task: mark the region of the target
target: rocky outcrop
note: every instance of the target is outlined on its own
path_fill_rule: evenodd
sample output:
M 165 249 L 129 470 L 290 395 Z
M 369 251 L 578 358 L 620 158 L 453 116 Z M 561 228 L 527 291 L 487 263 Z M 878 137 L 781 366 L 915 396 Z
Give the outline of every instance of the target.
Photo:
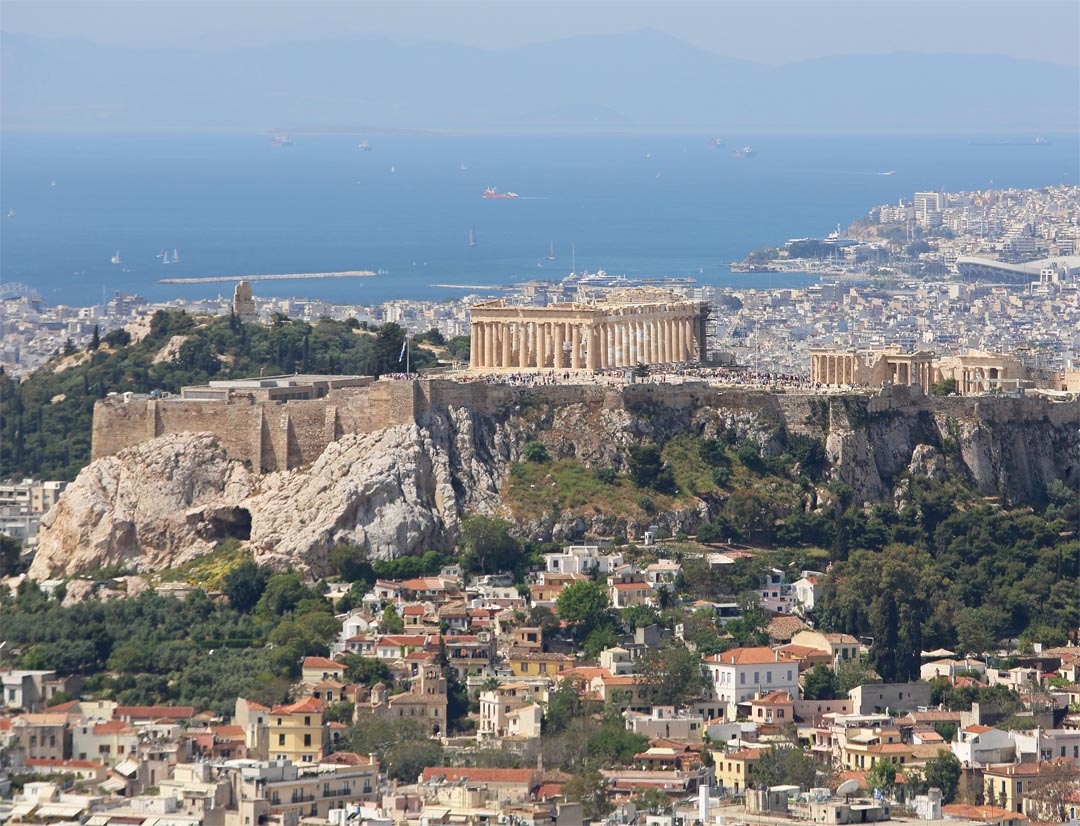
M 257 560 L 280 567 L 287 564 L 300 565 L 318 575 L 325 571 L 326 553 L 339 544 L 354 544 L 368 548 L 372 558 L 387 558 L 444 546 L 445 536 L 456 532 L 460 504 L 457 500 L 445 446 L 417 426 L 395 426 L 371 435 L 349 435 L 330 445 L 309 470 L 272 474 L 266 477 L 259 493 L 241 503 L 253 515 L 251 545 Z
M 250 493 L 256 477 L 240 463 L 229 459 L 212 434 L 177 434 L 154 439 L 95 462 L 84 469 L 42 521 L 38 548 L 29 576 L 38 580 L 112 567 L 155 570 L 178 564 L 203 554 L 234 530 L 237 535 L 245 535 L 244 514 L 235 513 L 229 503 L 237 503 Z
M 787 434 L 800 433 L 824 440 L 831 478 L 847 483 L 858 501 L 904 501 L 906 478 L 960 476 L 981 490 L 1015 500 L 1034 499 L 1056 478 L 1076 485 L 1080 447 L 1076 405 L 1054 405 L 1030 399 L 931 399 L 897 387 L 878 396 L 803 396 L 716 390 L 700 385 L 651 385 L 606 391 L 597 386 L 581 392 L 497 388 L 474 404 L 433 403 L 410 424 L 396 424 L 371 433 L 339 435 L 308 467 L 260 475 L 230 457 L 212 434 L 165 435 L 90 464 L 45 519 L 31 575 L 37 580 L 115 566 L 146 572 L 183 563 L 230 537 L 248 540 L 257 561 L 279 566 L 292 565 L 318 576 L 326 572 L 327 551 L 340 544 L 364 545 L 375 559 L 455 547 L 462 515 L 473 512 L 507 515 L 499 493 L 529 440 L 540 440 L 553 458 L 573 457 L 587 469 L 606 466 L 623 471 L 629 446 L 663 442 L 686 431 L 710 438 L 721 433 L 756 442 L 765 456 L 779 451 Z M 589 507 L 588 512 L 554 511 L 529 515 L 516 527 L 521 534 L 537 540 L 561 542 L 644 527 Z M 704 495 L 679 509 L 650 515 L 649 520 L 673 533 L 692 533 L 722 506 Z M 832 494 L 823 486 L 802 507 L 824 506 Z

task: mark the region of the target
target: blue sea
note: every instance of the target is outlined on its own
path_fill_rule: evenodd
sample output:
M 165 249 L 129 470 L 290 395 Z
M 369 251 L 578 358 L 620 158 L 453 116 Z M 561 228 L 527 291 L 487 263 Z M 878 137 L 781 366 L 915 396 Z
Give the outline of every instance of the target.
M 375 303 L 397 298 L 454 299 L 467 293 L 433 286 L 441 283 L 495 285 L 537 278 L 560 279 L 575 267 L 644 277 L 691 276 L 715 285 L 780 286 L 805 283 L 805 277 L 731 273 L 728 264 L 758 247 L 780 244 L 790 237 L 820 236 L 863 216 L 873 206 L 929 189 L 960 190 L 1076 184 L 1080 176 L 1080 142 L 1077 135 L 1050 135 L 1038 146 L 1033 136 L 727 136 L 719 149 L 705 136 L 522 137 L 368 136 L 370 152 L 357 149 L 361 137 L 295 135 L 291 146 L 274 146 L 265 135 L 4 135 L 0 183 L 0 280 L 25 282 L 52 304 L 91 304 L 119 289 L 161 300 L 230 294 L 231 284 L 160 285 L 159 278 L 357 270 L 385 270 L 374 278 L 256 283 L 257 295 L 305 296 L 346 303 Z M 514 200 L 483 199 L 488 186 L 520 193 Z M 180 263 L 163 266 L 160 251 L 179 251 Z M 756 151 L 752 157 L 735 157 L 733 150 L 749 144 Z M 553 242 L 557 261 L 545 260 Z M 466 244 L 474 230 L 477 246 Z M 109 263 L 118 251 L 122 264 Z

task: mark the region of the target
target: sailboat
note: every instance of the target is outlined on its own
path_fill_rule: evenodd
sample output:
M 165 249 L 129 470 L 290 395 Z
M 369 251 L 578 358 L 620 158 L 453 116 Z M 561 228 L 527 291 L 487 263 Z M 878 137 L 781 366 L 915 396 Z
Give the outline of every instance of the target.
M 477 242 L 474 228 L 471 228 L 469 232 L 468 241 L 467 245 L 470 247 L 474 247 L 477 246 Z
M 556 260 L 553 241 L 551 241 L 548 255 L 547 256 L 547 260 L 552 261 Z
M 179 257 L 178 250 L 174 248 L 173 253 L 172 263 L 179 263 L 180 259 Z
M 172 263 L 168 251 L 164 250 L 162 253 L 162 264 L 168 264 Z
M 120 264 L 121 260 L 119 251 L 117 249 L 116 253 L 112 256 L 110 260 L 112 264 Z

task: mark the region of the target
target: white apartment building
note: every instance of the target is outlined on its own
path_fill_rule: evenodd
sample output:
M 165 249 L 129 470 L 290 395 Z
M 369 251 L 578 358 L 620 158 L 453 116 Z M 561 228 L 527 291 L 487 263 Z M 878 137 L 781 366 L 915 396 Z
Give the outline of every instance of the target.
M 575 574 L 589 575 L 595 570 L 604 575 L 608 574 L 624 564 L 622 553 L 602 554 L 599 546 L 569 546 L 560 552 L 544 555 L 546 571 L 550 573 Z
M 787 660 L 780 660 L 777 652 L 767 647 L 749 647 L 735 649 L 708 657 L 704 661 L 709 674 L 713 692 L 717 699 L 726 706 L 725 716 L 730 719 L 737 717 L 737 704 L 774 691 L 786 691 L 796 700 L 799 695 L 797 663 Z

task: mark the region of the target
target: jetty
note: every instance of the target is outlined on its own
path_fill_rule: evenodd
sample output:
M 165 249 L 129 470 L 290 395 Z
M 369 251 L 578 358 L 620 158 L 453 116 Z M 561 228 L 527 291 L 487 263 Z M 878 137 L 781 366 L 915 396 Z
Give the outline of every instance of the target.
M 250 282 L 267 281 L 340 278 L 372 277 L 377 274 L 373 271 L 344 271 L 336 272 L 298 273 L 222 276 L 187 277 L 159 279 L 158 284 L 198 284 L 222 282 L 232 282 L 243 280 Z

